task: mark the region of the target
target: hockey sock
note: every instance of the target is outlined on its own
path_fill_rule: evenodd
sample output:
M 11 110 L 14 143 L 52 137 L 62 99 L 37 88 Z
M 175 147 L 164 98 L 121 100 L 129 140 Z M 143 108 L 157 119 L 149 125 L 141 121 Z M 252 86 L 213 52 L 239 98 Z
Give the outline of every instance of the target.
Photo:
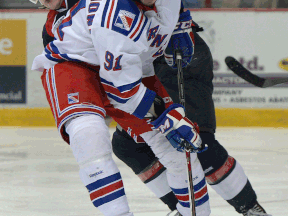
M 250 183 L 241 166 L 233 157 L 229 156 L 225 148 L 215 139 L 215 134 L 206 132 L 202 132 L 200 133 L 203 143 L 208 143 L 208 150 L 202 153 L 198 154 L 199 160 L 204 170 L 206 178 L 207 183 L 225 200 L 235 208 L 237 212 L 241 213 L 242 211 L 246 211 L 255 205 L 256 201 L 256 195 Z
M 238 213 L 244 213 L 248 211 L 250 209 L 254 207 L 257 202 L 257 198 L 256 194 L 251 185 L 248 179 L 247 182 L 243 189 L 233 198 L 229 200 L 227 200 L 228 203 L 233 206 Z
M 256 195 L 241 165 L 232 157 L 228 155 L 226 162 L 217 170 L 211 174 L 205 177 L 210 186 L 225 200 L 235 208 L 237 212 L 241 213 L 247 211 L 255 205 L 256 201 Z
M 80 169 L 80 177 L 82 181 L 88 190 L 92 202 L 94 206 L 98 208 L 104 215 L 110 216 L 123 215 L 127 216 L 133 215 L 129 211 L 128 203 L 126 197 L 122 180 L 120 173 L 115 163 L 112 158 L 108 159 L 100 162 L 92 162 L 86 165 Z
M 158 158 L 161 163 L 166 167 L 167 171 L 167 178 L 169 185 L 178 199 L 177 210 L 184 216 L 192 215 L 189 206 L 188 186 L 187 181 L 187 166 L 185 154 L 181 152 L 176 151 L 169 142 L 163 135 L 156 131 L 151 131 L 141 135 L 142 137 L 147 143 Z M 193 177 L 193 181 L 195 190 L 196 204 L 196 212 L 197 216 L 209 215 L 210 211 L 209 199 L 207 191 L 207 188 L 203 171 L 196 154 L 192 153 L 191 156 L 191 160 Z
M 117 128 L 113 135 L 112 142 L 113 151 L 116 156 L 128 166 L 133 170 L 133 171 L 150 190 L 164 203 L 172 210 L 176 210 L 176 205 L 178 202 L 167 181 L 166 173 L 166 169 L 159 161 L 149 146 L 145 143 L 137 143 L 128 135 L 126 131 Z
M 109 131 L 105 123 L 104 119 L 98 116 L 90 115 L 78 117 L 69 121 L 65 125 L 66 131 L 69 135 L 70 143 L 71 148 L 80 168 L 79 174 L 82 181 L 88 190 L 92 203 L 96 207 L 106 216 L 132 216 L 133 214 L 129 212 L 129 208 L 121 176 L 116 164 L 112 158 L 112 151 Z
M 209 196 L 208 194 L 207 187 L 203 171 L 201 166 L 199 162 L 194 164 L 192 168 L 193 180 L 196 212 L 197 216 L 206 216 L 210 214 Z M 178 200 L 177 208 L 180 213 L 184 216 L 191 215 L 190 205 L 189 200 L 189 194 L 187 182 L 187 173 L 180 174 L 172 173 L 167 173 L 167 178 L 173 192 Z M 198 159 L 195 160 L 198 161 Z M 185 181 L 182 180 L 185 179 Z

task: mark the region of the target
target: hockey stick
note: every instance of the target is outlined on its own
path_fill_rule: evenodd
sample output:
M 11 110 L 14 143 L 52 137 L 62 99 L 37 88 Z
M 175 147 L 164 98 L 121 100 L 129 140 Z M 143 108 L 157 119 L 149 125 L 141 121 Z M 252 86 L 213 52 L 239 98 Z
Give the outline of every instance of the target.
M 248 70 L 239 62 L 234 58 L 230 56 L 228 56 L 225 58 L 225 62 L 226 64 L 234 73 L 248 82 L 258 87 L 265 88 L 280 84 L 282 84 L 288 82 L 288 78 L 262 78 L 254 74 L 253 74 Z
M 192 216 L 196 216 L 195 201 L 194 190 L 192 174 L 191 155 L 190 156 L 191 150 L 191 146 L 187 143 L 185 150 L 186 155 L 187 167 L 188 181 L 189 185 L 188 187 L 190 203 L 191 210 L 191 214 Z M 185 109 L 185 103 L 184 84 L 183 74 L 182 63 L 182 56 L 180 52 L 176 51 L 176 60 L 178 71 L 177 78 L 178 76 L 178 82 L 179 96 L 180 104 L 184 106 Z M 190 146 L 190 148 L 187 147 Z

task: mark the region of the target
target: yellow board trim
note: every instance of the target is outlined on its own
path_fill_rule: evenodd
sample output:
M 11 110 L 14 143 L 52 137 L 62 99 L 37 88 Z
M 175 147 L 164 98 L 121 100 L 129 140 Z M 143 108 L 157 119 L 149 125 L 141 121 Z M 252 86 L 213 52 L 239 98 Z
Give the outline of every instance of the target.
M 230 108 L 216 108 L 216 120 L 217 126 L 232 126 L 245 127 L 249 126 L 264 127 L 288 127 L 288 109 L 250 109 Z
M 217 126 L 228 126 L 245 127 L 249 126 L 268 127 L 288 127 L 288 109 L 251 109 L 229 108 L 216 108 Z M 55 127 L 55 122 L 52 114 L 49 108 L 2 108 L 0 111 L 0 126 L 4 126 L 43 127 L 51 126 Z M 115 127 L 117 123 L 113 122 L 109 125 L 112 127 Z
M 38 126 L 56 126 L 54 119 L 54 118 L 50 109 L 51 108 L 3 108 L 1 109 L 0 110 L 0 126 L 21 126 L 26 127 L 33 126 L 31 127 Z

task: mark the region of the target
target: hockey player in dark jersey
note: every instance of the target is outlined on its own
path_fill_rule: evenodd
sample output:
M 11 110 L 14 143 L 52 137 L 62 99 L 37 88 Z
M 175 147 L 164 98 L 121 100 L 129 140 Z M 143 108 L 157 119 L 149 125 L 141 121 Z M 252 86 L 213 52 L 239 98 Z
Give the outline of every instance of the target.
M 197 122 L 200 127 L 200 135 L 204 143 L 208 143 L 208 150 L 197 155 L 200 161 L 206 176 L 206 180 L 218 194 L 236 209 L 236 211 L 245 215 L 267 215 L 262 207 L 258 204 L 256 194 L 242 168 L 238 162 L 232 157 L 228 153 L 222 145 L 216 140 L 214 135 L 216 127 L 215 111 L 212 97 L 213 87 L 212 83 L 213 75 L 213 65 L 211 53 L 207 45 L 196 32 L 200 29 L 196 24 L 193 28 L 195 42 L 195 50 L 192 62 L 184 70 L 186 109 L 189 119 Z M 168 185 L 165 173 L 165 169 L 155 156 L 149 146 L 144 143 L 136 143 L 121 127 L 117 127 L 115 134 L 114 132 L 112 141 L 114 154 L 130 167 L 139 177 L 171 210 L 175 210 L 178 201 Z M 177 71 L 166 64 L 164 57 L 160 57 L 154 63 L 155 72 L 167 90 L 174 102 L 178 102 L 178 94 Z M 54 39 L 49 24 L 49 19 L 53 19 L 57 16 L 62 16 L 65 11 L 60 13 L 56 12 L 50 14 L 43 30 L 43 38 L 44 46 Z M 69 0 L 66 8 L 68 9 L 75 4 L 78 0 Z M 174 215 L 179 215 L 179 213 L 170 213 Z
M 184 70 L 184 79 L 186 106 L 186 110 L 188 118 L 195 122 L 197 122 L 200 128 L 200 134 L 202 141 L 208 145 L 208 150 L 198 154 L 199 159 L 205 173 L 207 183 L 225 200 L 234 207 L 237 212 L 246 216 L 259 215 L 268 216 L 263 208 L 258 204 L 256 194 L 249 180 L 241 166 L 215 138 L 216 124 L 215 110 L 212 97 L 213 89 L 212 78 L 213 80 L 213 62 L 211 53 L 209 48 L 202 38 L 196 32 L 202 30 L 196 23 L 193 28 L 195 43 L 193 58 L 189 65 Z M 137 143 L 124 131 L 118 126 L 113 136 L 112 142 L 114 154 L 131 168 L 134 172 L 172 211 L 170 215 L 181 215 L 175 211 L 177 200 L 173 193 L 167 186 L 165 182 L 165 169 L 154 155 L 149 146 L 144 143 Z M 177 74 L 178 70 L 168 66 L 163 56 L 154 61 L 154 68 L 156 74 L 172 98 L 174 102 L 179 103 L 179 98 Z

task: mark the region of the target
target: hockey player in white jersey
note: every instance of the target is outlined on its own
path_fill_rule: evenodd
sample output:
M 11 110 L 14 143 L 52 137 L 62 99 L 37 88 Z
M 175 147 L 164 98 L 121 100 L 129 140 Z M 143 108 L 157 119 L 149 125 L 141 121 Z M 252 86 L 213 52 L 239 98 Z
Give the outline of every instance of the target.
M 64 15 L 53 24 L 52 31 L 55 37 L 54 41 L 49 43 L 42 54 L 36 57 L 33 63 L 33 69 L 43 71 L 42 80 L 50 106 L 62 136 L 70 144 L 76 159 L 80 167 L 80 175 L 81 179 L 89 191 L 92 202 L 105 215 L 133 215 L 129 209 L 119 171 L 111 156 L 111 145 L 108 131 L 103 118 L 112 105 L 120 126 L 127 126 L 127 119 L 131 119 L 130 125 L 133 132 L 137 131 L 151 147 L 155 154 L 168 171 L 167 177 L 170 185 L 178 195 L 180 201 L 176 207 L 183 216 L 190 215 L 189 202 L 185 198 L 188 192 L 185 156 L 173 148 L 166 138 L 178 149 L 183 149 L 181 139 L 187 140 L 196 151 L 201 147 L 201 141 L 192 122 L 185 118 L 183 108 L 179 105 L 173 104 L 164 111 L 162 103 L 158 104 L 160 98 L 156 96 L 157 90 L 153 91 L 143 85 L 142 79 L 153 76 L 154 72 L 152 63 L 154 59 L 162 54 L 178 20 L 180 7 L 180 0 L 158 0 L 152 8 L 143 12 L 146 7 L 127 0 L 81 0 Z M 210 214 L 207 190 L 203 171 L 195 154 L 192 154 L 193 174 L 194 184 L 201 185 L 201 189 L 205 188 L 205 199 L 202 204 L 196 208 L 197 216 Z M 142 120 L 149 112 L 154 118 L 150 126 L 138 128 L 144 124 Z M 53 0 L 47 4 L 42 0 L 43 5 L 53 8 Z M 164 136 L 157 130 L 151 130 L 152 125 L 156 129 L 160 129 Z M 95 74 L 95 70 L 99 70 L 99 75 Z

